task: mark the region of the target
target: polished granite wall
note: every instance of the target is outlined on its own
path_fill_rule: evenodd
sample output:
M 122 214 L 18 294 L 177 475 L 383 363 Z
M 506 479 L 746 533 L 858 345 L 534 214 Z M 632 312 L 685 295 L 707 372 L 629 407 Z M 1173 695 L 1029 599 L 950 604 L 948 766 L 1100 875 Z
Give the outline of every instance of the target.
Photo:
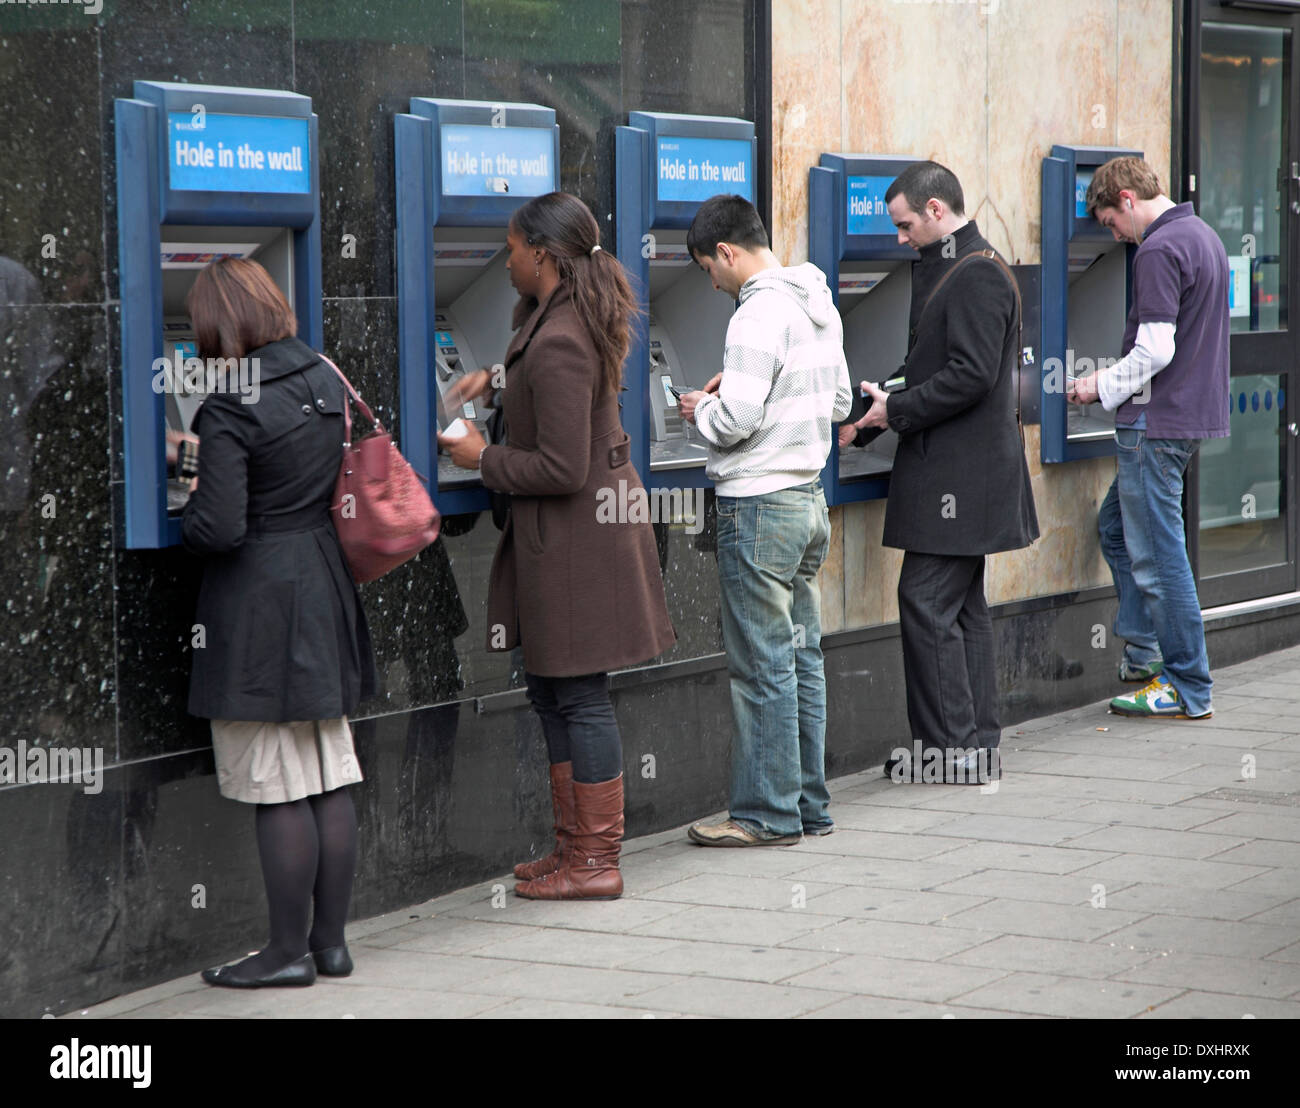
M 1133 146 L 1143 150 L 1167 187 L 1170 160 L 1173 6 L 1168 0 L 986 0 L 969 3 L 901 3 L 894 0 L 772 0 L 773 224 L 775 250 L 789 265 L 807 259 L 807 172 L 823 152 L 894 153 L 938 160 L 962 180 L 967 212 L 1012 265 L 1040 263 L 1040 162 L 1054 143 Z M 986 588 L 993 604 L 1110 583 L 1095 534 L 1096 510 L 1115 472 L 1110 458 L 1046 466 L 1039 464 L 1039 427 L 1026 426 L 1026 445 L 1042 536 L 1031 548 L 990 558 Z M 878 501 L 845 506 L 833 512 L 833 553 L 822 574 L 824 627 L 838 629 L 895 621 L 899 552 L 880 548 L 885 503 Z
M 0 787 L 0 911 L 9 935 L 0 963 L 0 1014 L 60 1009 L 174 967 L 215 959 L 258 939 L 230 931 L 232 921 L 259 918 L 263 910 L 248 809 L 217 797 L 206 723 L 185 714 L 191 627 L 201 565 L 181 550 L 120 550 L 121 418 L 113 105 L 138 79 L 286 89 L 309 95 L 319 116 L 325 343 L 384 420 L 399 428 L 394 258 L 393 119 L 416 96 L 540 102 L 556 108 L 561 130 L 561 187 L 582 197 L 611 232 L 613 130 L 634 109 L 755 117 L 756 2 L 656 0 L 107 0 L 95 17 L 76 5 L 0 5 L 0 166 L 0 556 L 7 571 L 0 611 L 0 746 L 100 750 L 108 772 L 102 793 L 51 783 Z M 521 681 L 515 657 L 488 655 L 483 640 L 487 569 L 498 535 L 488 519 L 448 519 L 443 538 L 415 561 L 362 590 L 383 674 L 381 694 L 362 708 L 357 743 L 371 784 L 358 790 L 364 854 L 356 910 L 377 911 L 480 876 L 485 851 L 502 859 L 539 841 L 548 812 L 541 731 L 521 706 L 476 710 Z M 709 537 L 664 527 L 658 535 L 680 641 L 669 660 L 716 654 L 720 640 Z M 725 758 L 725 720 L 700 718 L 717 743 L 699 758 Z

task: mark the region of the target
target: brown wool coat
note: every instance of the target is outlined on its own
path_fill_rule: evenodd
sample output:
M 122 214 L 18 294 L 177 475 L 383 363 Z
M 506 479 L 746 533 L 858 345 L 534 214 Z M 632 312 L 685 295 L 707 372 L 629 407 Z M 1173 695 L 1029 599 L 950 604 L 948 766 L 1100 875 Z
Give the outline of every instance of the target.
M 630 458 L 629 439 L 621 425 L 616 394 L 598 395 L 601 371 L 595 348 L 564 285 L 534 308 L 506 350 L 503 401 L 509 446 L 490 446 L 482 456 L 481 475 L 488 488 L 513 494 L 510 518 L 500 538 L 490 576 L 487 637 L 489 650 L 507 650 L 522 644 L 526 671 L 544 677 L 580 676 L 635 665 L 661 654 L 676 641 L 666 605 L 654 534 L 650 523 L 601 522 L 610 513 L 597 511 L 610 495 L 629 504 L 642 485 Z M 626 482 L 628 497 L 619 497 L 619 482 Z

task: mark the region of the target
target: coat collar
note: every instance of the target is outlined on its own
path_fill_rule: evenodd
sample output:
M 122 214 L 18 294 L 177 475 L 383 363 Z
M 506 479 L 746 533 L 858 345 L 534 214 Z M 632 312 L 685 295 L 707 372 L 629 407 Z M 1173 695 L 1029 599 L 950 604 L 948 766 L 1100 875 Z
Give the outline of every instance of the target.
M 508 347 L 505 359 L 506 366 L 522 352 L 548 310 L 566 300 L 571 299 L 571 290 L 566 283 L 561 283 L 540 300 L 533 299 L 521 300 L 516 312 L 522 310 L 530 312 L 517 330 Z
M 959 229 L 952 233 L 955 249 L 949 256 L 959 256 L 967 251 L 972 244 L 981 239 L 975 219 L 971 219 Z M 922 261 L 931 261 L 937 258 L 943 258 L 944 239 L 941 238 L 920 248 L 919 253 Z
M 265 382 L 296 372 L 320 360 L 320 356 L 296 336 L 292 336 L 249 351 L 248 359 L 257 359 L 259 381 Z

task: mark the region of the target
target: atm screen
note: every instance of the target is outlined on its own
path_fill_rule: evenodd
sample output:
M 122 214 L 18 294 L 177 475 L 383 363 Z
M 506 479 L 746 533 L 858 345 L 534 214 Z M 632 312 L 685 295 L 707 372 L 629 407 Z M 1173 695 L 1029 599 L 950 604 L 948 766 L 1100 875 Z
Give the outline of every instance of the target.
M 673 382 L 670 375 L 661 375 L 661 382 L 664 392 L 667 405 L 673 407 L 677 407 L 677 400 L 670 387 Z
M 1090 168 L 1076 171 L 1075 192 L 1075 217 L 1080 220 L 1088 218 L 1086 198 L 1088 189 L 1095 173 L 1095 169 Z

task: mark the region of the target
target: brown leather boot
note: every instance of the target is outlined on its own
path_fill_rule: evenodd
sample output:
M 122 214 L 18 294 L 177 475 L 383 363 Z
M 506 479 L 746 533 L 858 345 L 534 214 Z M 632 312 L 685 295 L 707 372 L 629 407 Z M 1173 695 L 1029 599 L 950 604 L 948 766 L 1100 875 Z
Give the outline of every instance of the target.
M 515 893 L 524 898 L 557 900 L 580 899 L 615 899 L 621 895 L 623 887 L 618 861 L 624 826 L 623 803 L 623 779 L 621 775 L 611 781 L 595 784 L 573 783 L 577 830 L 570 844 L 568 855 L 556 871 L 516 886 Z
M 553 852 L 540 860 L 514 865 L 514 876 L 521 881 L 530 881 L 555 871 L 560 867 L 576 829 L 574 801 L 574 785 L 572 775 L 572 761 L 551 764 L 550 771 L 556 845 Z

